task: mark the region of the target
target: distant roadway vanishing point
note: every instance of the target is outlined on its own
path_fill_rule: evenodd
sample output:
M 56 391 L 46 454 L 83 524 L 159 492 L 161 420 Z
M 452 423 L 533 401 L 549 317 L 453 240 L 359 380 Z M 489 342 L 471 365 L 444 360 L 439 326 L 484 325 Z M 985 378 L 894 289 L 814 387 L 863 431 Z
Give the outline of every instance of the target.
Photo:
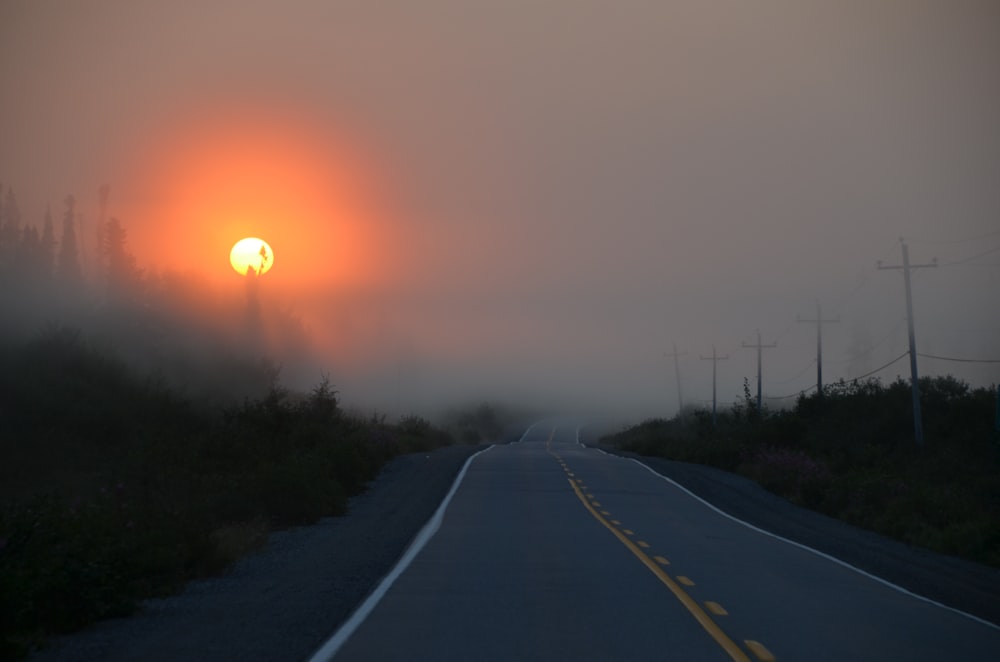
M 312 661 L 391 660 L 574 660 L 809 660 L 1000 660 L 1000 628 L 910 594 L 834 560 L 736 521 L 639 463 L 580 446 L 577 428 L 547 421 L 532 426 L 518 443 L 492 447 L 470 459 L 439 511 L 397 565 L 352 617 L 314 654 Z

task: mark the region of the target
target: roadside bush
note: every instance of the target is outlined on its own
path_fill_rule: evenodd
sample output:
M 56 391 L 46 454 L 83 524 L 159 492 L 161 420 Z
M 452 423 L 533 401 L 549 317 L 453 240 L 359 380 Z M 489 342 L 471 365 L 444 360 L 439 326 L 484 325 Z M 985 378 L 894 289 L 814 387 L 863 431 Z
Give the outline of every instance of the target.
M 129 614 L 142 599 L 172 593 L 190 579 L 218 573 L 239 556 L 262 545 L 269 530 L 314 522 L 321 517 L 343 514 L 349 496 L 359 493 L 389 459 L 403 452 L 432 449 L 452 442 L 451 437 L 418 419 L 396 426 L 345 414 L 326 375 L 310 392 L 298 397 L 273 384 L 266 396 L 217 410 L 198 407 L 156 382 L 138 379 L 125 366 L 94 351 L 74 332 L 56 328 L 22 348 L 0 348 L 0 659 L 22 657 L 53 633 L 69 632 L 100 619 Z
M 997 389 L 974 389 L 951 376 L 921 379 L 925 445 L 920 449 L 913 443 L 910 385 L 899 379 L 885 387 L 878 379 L 830 384 L 823 394 L 799 398 L 793 410 L 756 415 L 749 396 L 730 411 L 721 413 L 715 426 L 706 411 L 671 420 L 651 420 L 602 439 L 602 443 L 638 453 L 712 465 L 749 476 L 767 489 L 804 506 L 915 545 L 1000 567 L 1000 448 L 993 428 Z

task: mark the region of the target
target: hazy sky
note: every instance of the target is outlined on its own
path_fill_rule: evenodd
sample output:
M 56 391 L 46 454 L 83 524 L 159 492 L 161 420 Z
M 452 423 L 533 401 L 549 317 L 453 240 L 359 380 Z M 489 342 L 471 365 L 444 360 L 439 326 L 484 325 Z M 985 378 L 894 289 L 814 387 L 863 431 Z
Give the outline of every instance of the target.
M 45 206 L 75 192 L 86 218 L 96 218 L 96 189 L 106 181 L 141 264 L 227 276 L 227 248 L 244 233 L 261 235 L 275 247 L 272 291 L 297 307 L 328 354 L 324 358 L 346 400 L 386 410 L 423 408 L 454 398 L 558 396 L 561 404 L 612 405 L 637 416 L 672 413 L 677 404 L 672 363 L 663 355 L 678 344 L 687 402 L 710 399 L 711 346 L 731 359 L 719 364 L 720 400 L 732 400 L 755 373 L 755 355 L 742 342 L 779 342 L 765 353 L 765 393 L 788 395 L 815 382 L 815 327 L 794 320 L 815 315 L 815 300 L 841 322 L 825 327 L 825 377 L 853 377 L 888 362 L 907 349 L 902 277 L 874 266 L 900 263 L 899 236 L 907 237 L 914 263 L 937 257 L 943 267 L 920 271 L 914 279 L 918 350 L 932 355 L 1000 359 L 1000 5 L 991 0 L 691 1 L 469 1 L 373 2 L 226 0 L 170 2 L 131 0 L 5 0 L 0 6 L 0 183 L 14 187 L 27 222 L 40 222 Z M 1000 364 L 958 364 L 925 359 L 922 372 L 958 374 L 980 385 L 1000 380 Z M 880 375 L 907 375 L 905 360 Z

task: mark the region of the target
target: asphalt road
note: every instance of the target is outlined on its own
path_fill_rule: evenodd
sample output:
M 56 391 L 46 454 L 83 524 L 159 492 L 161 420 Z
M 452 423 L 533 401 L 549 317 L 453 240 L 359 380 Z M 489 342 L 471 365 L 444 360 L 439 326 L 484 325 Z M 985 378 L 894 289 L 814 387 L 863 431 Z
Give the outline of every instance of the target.
M 693 660 L 993 660 L 1000 649 L 1000 629 L 899 590 L 833 560 L 748 527 L 724 515 L 638 463 L 579 445 L 575 428 L 541 424 L 531 428 L 520 443 L 493 447 L 473 458 L 442 517 L 440 527 L 384 591 L 378 590 L 353 621 L 357 629 L 344 631 L 314 659 L 357 660 L 571 660 L 664 659 Z

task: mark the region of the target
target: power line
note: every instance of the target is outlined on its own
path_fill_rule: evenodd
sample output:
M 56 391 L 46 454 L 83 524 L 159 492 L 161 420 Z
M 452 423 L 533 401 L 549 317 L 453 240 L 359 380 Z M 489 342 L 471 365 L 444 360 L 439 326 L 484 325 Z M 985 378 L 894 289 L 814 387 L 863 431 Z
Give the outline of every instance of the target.
M 855 377 L 846 379 L 847 382 L 854 382 L 866 378 L 891 366 L 908 355 L 908 352 L 904 352 L 889 362 L 877 368 L 862 375 Z M 783 396 L 767 396 L 767 399 L 776 399 L 774 400 L 786 399 L 807 393 L 817 387 L 813 385 L 805 389 L 799 391 L 795 393 Z
M 904 352 L 897 357 L 891 361 L 876 369 L 859 376 L 848 379 L 845 381 L 857 381 L 863 379 L 872 375 L 894 364 L 903 358 L 907 356 L 909 352 Z
M 917 353 L 919 357 L 946 361 L 972 363 L 1000 363 L 1000 359 L 973 359 L 965 358 L 945 357 L 920 353 Z
M 951 245 L 970 242 L 988 238 L 995 236 L 1000 235 L 1000 230 L 998 230 L 975 236 L 962 239 L 952 240 L 930 241 L 917 240 L 917 244 L 936 245 Z
M 942 267 L 962 265 L 972 261 L 1000 251 L 1000 246 L 998 246 L 986 251 L 966 258 L 941 264 Z
M 793 397 L 797 397 L 806 393 L 816 388 L 816 385 L 811 385 L 811 386 L 791 394 L 782 396 L 765 396 L 765 399 L 774 400 L 779 400 L 788 399 Z

